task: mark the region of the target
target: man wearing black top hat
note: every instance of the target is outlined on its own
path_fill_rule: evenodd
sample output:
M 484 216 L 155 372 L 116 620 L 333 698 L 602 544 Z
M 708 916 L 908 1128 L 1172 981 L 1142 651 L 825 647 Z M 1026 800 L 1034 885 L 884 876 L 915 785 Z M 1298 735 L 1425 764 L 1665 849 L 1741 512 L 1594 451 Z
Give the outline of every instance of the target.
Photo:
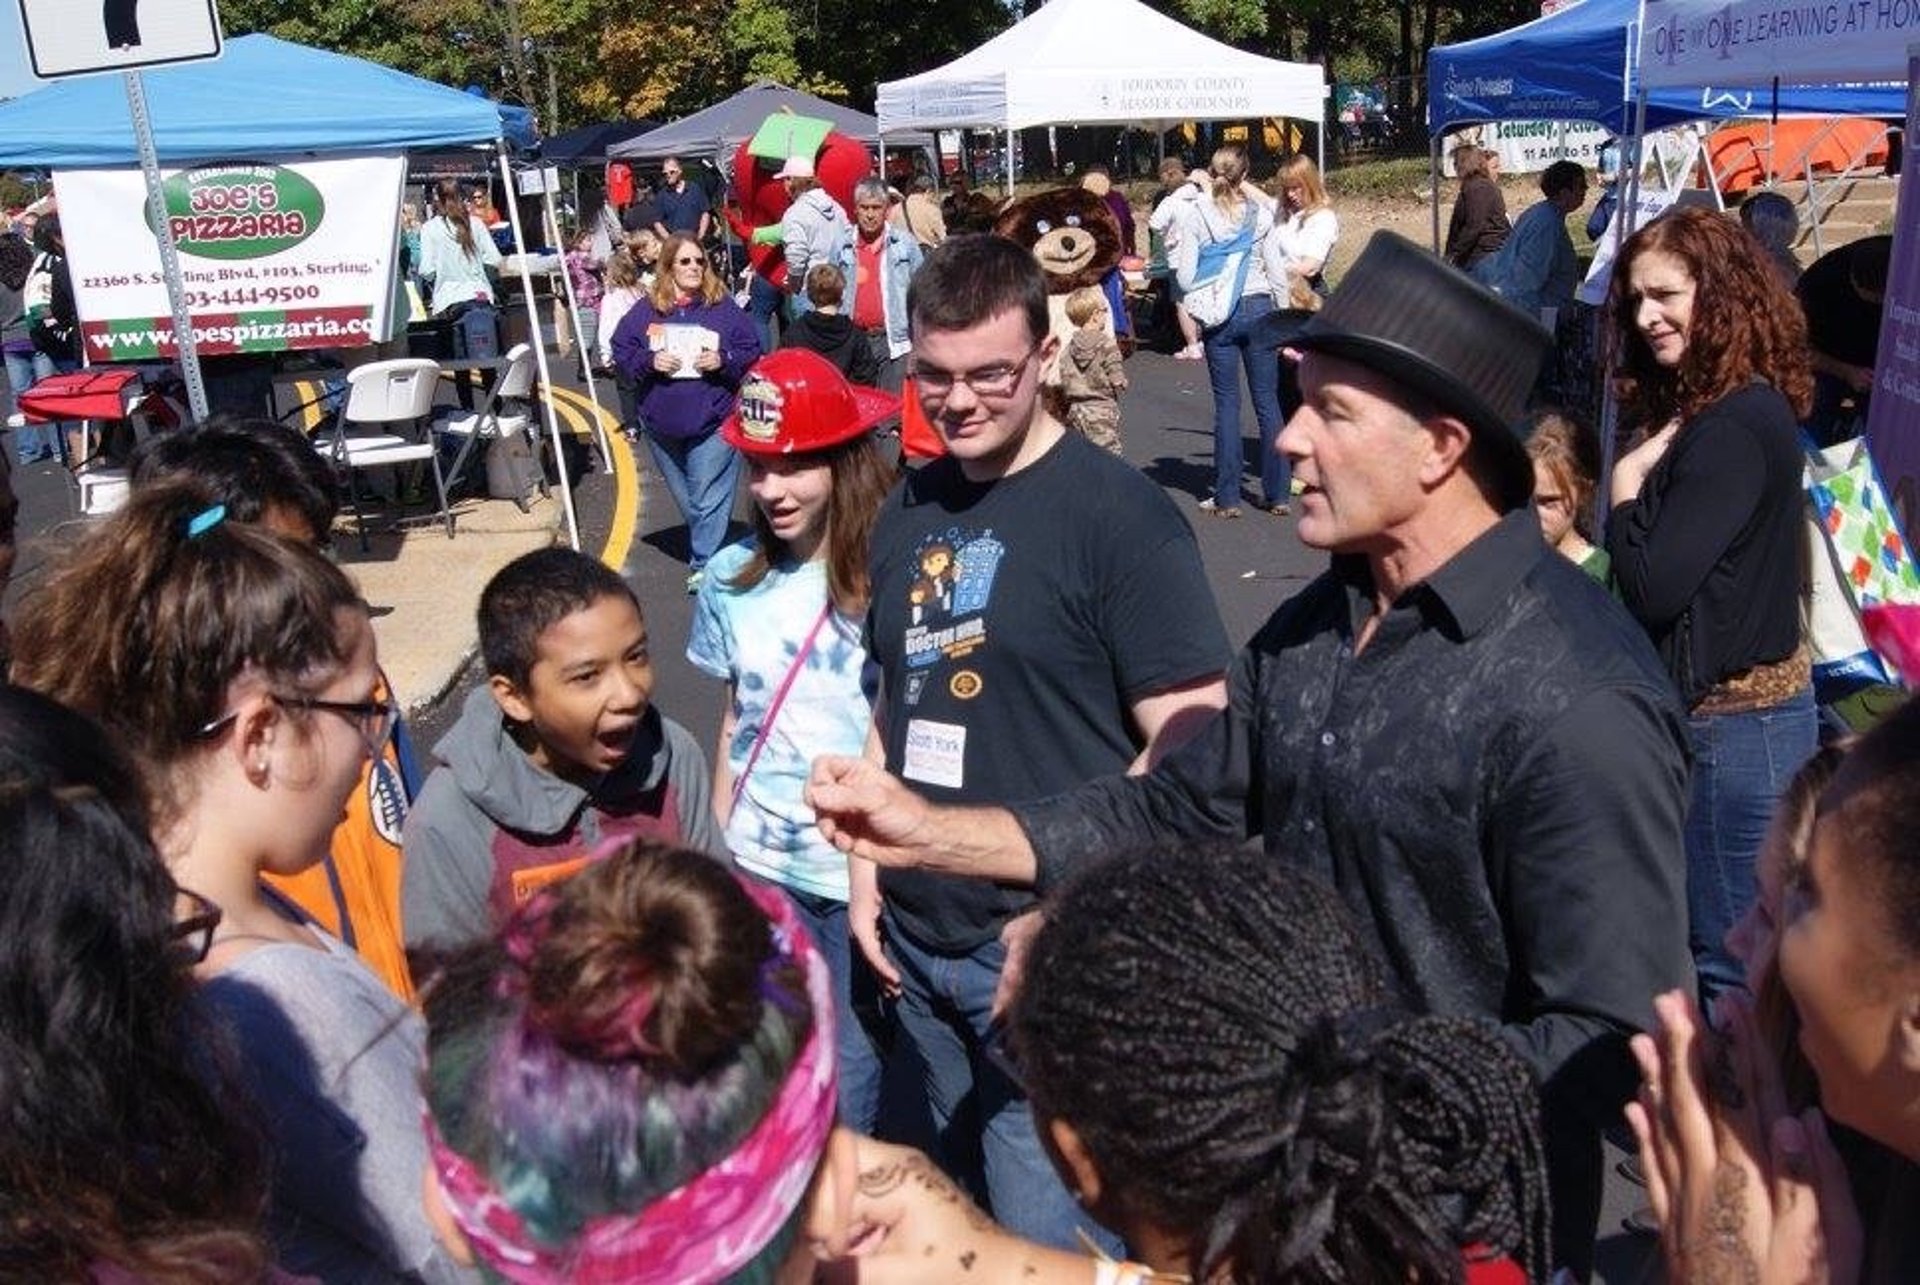
M 1550 338 L 1538 323 L 1402 238 L 1379 233 L 1296 343 L 1304 402 L 1278 438 L 1300 481 L 1300 538 L 1333 554 L 1330 569 L 1277 610 L 1235 661 L 1226 712 L 1144 778 L 1113 778 L 1013 810 L 933 807 L 869 764 L 832 758 L 816 762 L 809 797 L 839 846 L 877 862 L 1049 887 L 1090 858 L 1151 840 L 1206 835 L 1261 837 L 1269 854 L 1317 873 L 1341 893 L 1411 1002 L 1427 1010 L 1497 1021 L 1539 1075 L 1548 1133 L 1557 1261 L 1583 1277 L 1590 1267 L 1600 1190 L 1599 1126 L 1615 1118 L 1635 1083 L 1625 1036 L 1651 1022 L 1651 997 L 1688 979 L 1681 834 L 1688 766 L 1683 711 L 1644 635 L 1600 587 L 1545 545 L 1529 502 L 1533 476 L 1516 427 Z

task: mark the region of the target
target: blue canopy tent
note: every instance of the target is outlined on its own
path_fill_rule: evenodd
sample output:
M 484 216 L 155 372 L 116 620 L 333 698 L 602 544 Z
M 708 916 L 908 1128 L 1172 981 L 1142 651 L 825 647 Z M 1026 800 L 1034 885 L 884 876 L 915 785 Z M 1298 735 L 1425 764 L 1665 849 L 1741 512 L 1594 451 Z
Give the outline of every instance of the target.
M 498 104 L 367 61 L 255 34 L 229 40 L 220 60 L 154 69 L 143 74 L 156 148 L 163 162 L 176 164 L 259 155 L 289 156 L 405 149 L 492 142 L 505 136 Z M 0 165 L 64 168 L 110 167 L 138 163 L 125 89 L 117 77 L 83 77 L 46 86 L 0 107 Z
M 370 62 L 254 33 L 229 40 L 219 60 L 159 68 L 142 74 L 157 157 L 163 166 L 179 167 L 206 162 L 389 152 L 466 144 L 492 147 L 510 192 L 513 188 L 501 105 Z M 0 166 L 82 169 L 133 167 L 139 160 L 125 86 L 115 77 L 82 77 L 47 86 L 0 106 Z M 540 334 L 531 280 L 523 262 L 521 277 L 533 335 Z M 562 467 L 562 496 L 574 548 L 579 546 L 569 482 Z M 546 415 L 556 455 L 562 458 L 559 423 L 549 399 Z M 548 375 L 544 344 L 534 344 L 543 383 Z M 509 201 L 517 243 L 525 246 L 517 211 Z
M 1463 43 L 1432 48 L 1427 59 L 1429 132 L 1436 137 L 1463 125 L 1510 120 L 1590 121 L 1624 136 L 1632 124 L 1642 0 L 1581 0 L 1567 8 L 1506 31 Z M 1904 113 L 1904 92 L 1887 86 L 1781 85 L 1776 100 L 1768 89 L 1698 87 L 1660 89 L 1649 94 L 1647 123 L 1651 128 L 1704 119 L 1731 119 L 1775 114 L 1893 116 Z
M 1428 111 L 1431 153 L 1433 243 L 1439 248 L 1440 145 L 1444 134 L 1466 125 L 1517 120 L 1593 122 L 1622 137 L 1631 132 L 1637 88 L 1637 63 L 1643 0 L 1580 0 L 1566 8 L 1503 32 L 1450 46 L 1437 46 L 1428 53 Z M 1782 115 L 1902 116 L 1906 93 L 1901 86 L 1780 85 L 1772 89 L 1703 86 L 1662 88 L 1648 94 L 1646 124 L 1653 129 L 1698 120 L 1722 120 Z

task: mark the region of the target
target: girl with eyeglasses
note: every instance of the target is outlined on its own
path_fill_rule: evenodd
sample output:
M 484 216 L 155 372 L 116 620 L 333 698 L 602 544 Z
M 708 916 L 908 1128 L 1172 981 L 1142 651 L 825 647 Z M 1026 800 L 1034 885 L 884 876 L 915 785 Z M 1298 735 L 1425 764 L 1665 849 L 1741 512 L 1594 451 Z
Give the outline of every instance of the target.
M 176 904 L 189 908 L 148 839 L 145 809 L 133 768 L 94 723 L 42 696 L 20 688 L 0 688 L 0 1115 L 0 1258 L 9 1279 L 138 1281 L 169 1285 L 208 1280 L 256 1281 L 265 1278 L 272 1255 L 262 1229 L 263 1154 L 244 1112 L 234 1110 L 234 1077 L 193 995 L 193 933 L 183 938 L 175 925 Z
M 347 576 L 312 549 L 227 518 L 188 488 L 162 485 L 136 492 L 122 511 L 92 534 L 50 580 L 20 633 L 14 679 L 99 719 L 138 763 L 146 783 L 155 843 L 176 880 L 220 912 L 195 973 L 208 1008 L 236 1046 L 275 1156 L 267 1221 L 283 1267 L 330 1281 L 410 1277 L 431 1281 L 466 1279 L 436 1245 L 419 1198 L 426 1156 L 416 1075 L 424 1040 L 419 1020 L 351 951 L 264 884 L 261 875 L 297 873 L 320 860 L 366 761 L 392 732 L 393 708 L 376 699 L 375 644 L 365 605 Z
M 721 278 L 713 272 L 697 240 L 673 234 L 663 243 L 654 287 L 622 317 L 611 344 L 615 366 L 636 383 L 649 451 L 690 531 L 688 593 L 697 592 L 707 564 L 726 537 L 741 465 L 740 456 L 719 435 L 720 424 L 731 413 L 745 371 L 763 352 L 759 327 L 734 301 Z

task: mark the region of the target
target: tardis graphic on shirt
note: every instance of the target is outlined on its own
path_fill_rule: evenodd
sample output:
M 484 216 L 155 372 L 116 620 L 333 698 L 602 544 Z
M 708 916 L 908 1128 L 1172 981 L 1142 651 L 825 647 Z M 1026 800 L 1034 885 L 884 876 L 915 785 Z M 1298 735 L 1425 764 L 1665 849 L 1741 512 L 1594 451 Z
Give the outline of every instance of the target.
M 961 658 L 984 644 L 987 635 L 985 616 L 993 585 L 1006 549 L 989 528 L 981 532 L 953 526 L 924 536 L 914 552 L 915 572 L 908 586 L 908 626 L 904 638 L 904 655 L 909 677 L 905 693 L 907 705 L 916 704 L 928 672 L 942 661 Z

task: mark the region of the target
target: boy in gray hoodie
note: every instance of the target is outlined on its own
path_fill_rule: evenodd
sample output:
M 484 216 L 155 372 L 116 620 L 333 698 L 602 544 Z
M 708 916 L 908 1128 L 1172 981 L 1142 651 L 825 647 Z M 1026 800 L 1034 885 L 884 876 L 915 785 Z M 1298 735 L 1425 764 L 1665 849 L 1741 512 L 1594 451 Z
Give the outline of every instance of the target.
M 725 850 L 712 809 L 708 761 L 695 739 L 649 703 L 653 681 L 646 628 L 637 598 L 622 577 L 593 558 L 553 547 L 524 554 L 499 571 L 483 590 L 478 613 L 479 640 L 490 683 L 470 695 L 456 724 L 433 749 L 437 761 L 406 821 L 403 836 L 402 922 L 408 947 L 442 950 L 493 932 L 512 908 L 593 859 L 610 840 L 645 838 L 722 854 Z

